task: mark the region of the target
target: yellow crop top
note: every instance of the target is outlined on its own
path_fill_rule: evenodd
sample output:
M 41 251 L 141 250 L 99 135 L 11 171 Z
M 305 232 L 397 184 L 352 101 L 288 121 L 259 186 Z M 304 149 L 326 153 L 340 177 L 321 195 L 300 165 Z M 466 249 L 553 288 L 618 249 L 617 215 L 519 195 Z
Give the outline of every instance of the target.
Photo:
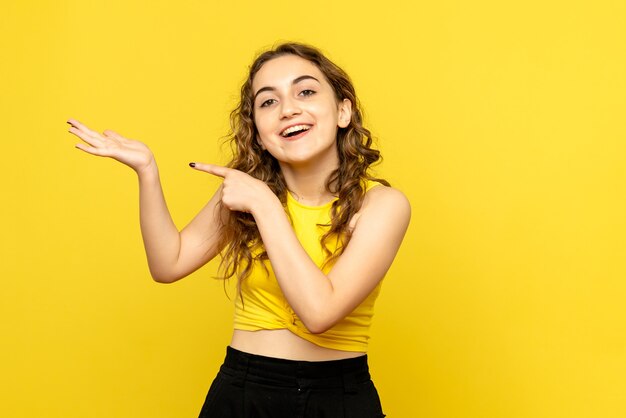
M 250 276 L 241 282 L 241 297 L 235 297 L 234 328 L 239 330 L 254 331 L 264 329 L 287 329 L 304 339 L 322 347 L 339 350 L 366 352 L 369 338 L 369 331 L 373 315 L 375 301 L 379 294 L 382 280 L 355 310 L 324 333 L 318 334 L 310 333 L 294 312 L 283 295 L 269 261 L 264 261 L 268 273 L 259 265 L 255 265 Z M 288 192 L 287 197 L 287 207 L 297 238 L 313 261 L 321 268 L 325 259 L 325 255 L 319 240 L 327 228 L 318 226 L 330 223 L 330 210 L 332 202 L 319 206 L 308 206 L 298 203 Z M 367 190 L 380 184 L 376 182 L 368 182 Z M 328 273 L 330 266 L 323 268 L 324 273 Z M 335 249 L 330 242 L 328 246 L 331 251 Z

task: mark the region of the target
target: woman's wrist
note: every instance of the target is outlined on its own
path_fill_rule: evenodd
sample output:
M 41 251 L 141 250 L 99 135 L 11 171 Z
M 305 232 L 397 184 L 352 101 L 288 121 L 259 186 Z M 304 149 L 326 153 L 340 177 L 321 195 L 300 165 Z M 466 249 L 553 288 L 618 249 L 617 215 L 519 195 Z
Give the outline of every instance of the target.
M 255 201 L 251 208 L 251 213 L 255 218 L 257 222 L 261 219 L 273 214 L 280 212 L 285 212 L 279 198 L 267 187 L 267 193 L 264 194 L 262 198 L 255 200 Z
M 141 168 L 135 169 L 135 173 L 136 172 L 140 181 L 149 181 L 158 178 L 158 168 L 154 157 L 152 157 L 148 164 L 147 164 Z

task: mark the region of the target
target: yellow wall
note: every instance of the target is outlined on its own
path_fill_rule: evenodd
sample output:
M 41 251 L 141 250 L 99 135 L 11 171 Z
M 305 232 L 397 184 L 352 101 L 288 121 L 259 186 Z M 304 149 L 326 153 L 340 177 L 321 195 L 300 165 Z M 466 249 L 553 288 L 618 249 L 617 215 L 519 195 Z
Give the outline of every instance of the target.
M 606 418 L 626 416 L 626 4 L 622 1 L 387 1 L 371 7 L 356 1 L 131 1 L 5 1 L 0 8 L 0 178 L 2 182 L 0 326 L 0 417 L 195 417 L 230 338 L 231 307 L 210 265 L 174 286 L 157 285 L 148 276 L 138 227 L 136 181 L 129 168 L 76 151 L 64 120 L 74 117 L 99 130 L 110 128 L 148 143 L 157 155 L 171 212 L 182 227 L 209 197 L 218 182 L 187 167 L 188 161 L 224 162 L 217 140 L 227 131 L 227 116 L 254 53 L 278 40 L 300 40 L 319 46 L 351 74 L 386 159 L 378 171 L 409 195 L 415 213 L 405 243 L 382 289 L 371 344 L 371 367 L 389 417 L 470 418 Z

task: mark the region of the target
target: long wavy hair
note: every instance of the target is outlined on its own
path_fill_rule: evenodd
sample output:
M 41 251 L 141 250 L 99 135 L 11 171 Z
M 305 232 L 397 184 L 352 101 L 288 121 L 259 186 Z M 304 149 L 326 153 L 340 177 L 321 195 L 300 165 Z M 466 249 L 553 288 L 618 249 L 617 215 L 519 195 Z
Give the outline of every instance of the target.
M 362 126 L 363 118 L 355 91 L 349 76 L 314 47 L 298 43 L 284 43 L 259 55 L 250 67 L 248 77 L 241 89 L 240 103 L 230 114 L 230 132 L 226 139 L 230 142 L 233 157 L 228 167 L 242 171 L 266 183 L 286 207 L 288 188 L 277 160 L 259 144 L 256 138 L 258 133 L 254 121 L 254 92 L 252 86 L 255 75 L 267 61 L 289 54 L 303 58 L 317 66 L 333 89 L 338 102 L 348 99 L 352 104 L 351 120 L 347 127 L 338 129 L 336 143 L 340 165 L 327 178 L 325 186 L 328 191 L 337 197 L 330 210 L 330 223 L 319 241 L 326 255 L 325 265 L 331 263 L 342 254 L 350 239 L 349 221 L 361 207 L 366 191 L 366 181 L 372 180 L 388 186 L 388 181 L 370 176 L 369 167 L 381 159 L 379 151 L 372 148 L 372 137 L 370 131 Z M 222 228 L 220 244 L 222 259 L 220 266 L 221 278 L 237 277 L 237 286 L 240 293 L 242 281 L 250 275 L 255 261 L 267 260 L 268 256 L 264 249 L 259 231 L 251 214 L 233 210 Z M 327 247 L 332 239 L 338 244 L 333 252 Z

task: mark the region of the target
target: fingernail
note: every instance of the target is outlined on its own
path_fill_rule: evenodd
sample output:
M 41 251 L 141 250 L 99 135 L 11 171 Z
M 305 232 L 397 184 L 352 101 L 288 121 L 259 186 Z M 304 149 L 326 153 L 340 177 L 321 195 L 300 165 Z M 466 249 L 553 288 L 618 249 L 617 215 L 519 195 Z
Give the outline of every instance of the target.
M 192 163 L 189 163 L 190 168 L 191 167 L 195 167 L 196 164 L 194 162 L 190 162 Z

